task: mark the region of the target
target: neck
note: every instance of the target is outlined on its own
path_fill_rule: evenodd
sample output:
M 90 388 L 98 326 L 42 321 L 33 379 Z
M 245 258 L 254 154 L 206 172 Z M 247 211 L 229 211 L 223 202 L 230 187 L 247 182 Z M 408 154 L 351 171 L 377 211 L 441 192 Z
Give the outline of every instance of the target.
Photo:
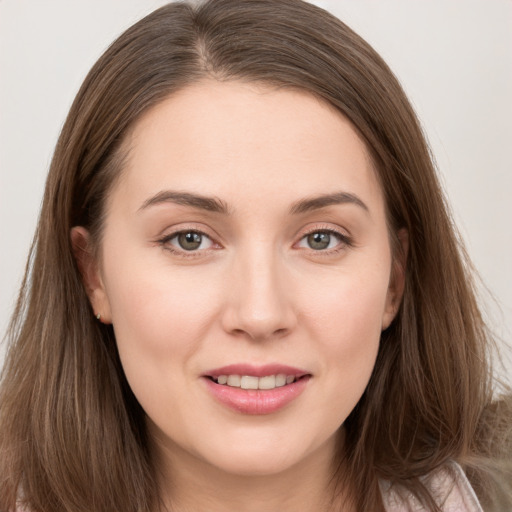
M 165 510 L 171 512 L 231 512 L 235 510 L 242 512 L 299 512 L 303 511 L 328 512 L 353 512 L 353 507 L 349 503 L 347 490 L 339 489 L 334 500 L 334 481 L 335 465 L 333 459 L 335 441 L 333 440 L 293 466 L 274 474 L 254 475 L 233 474 L 215 466 L 186 452 L 176 445 L 155 446 L 157 455 L 156 460 L 160 478 L 160 486 Z

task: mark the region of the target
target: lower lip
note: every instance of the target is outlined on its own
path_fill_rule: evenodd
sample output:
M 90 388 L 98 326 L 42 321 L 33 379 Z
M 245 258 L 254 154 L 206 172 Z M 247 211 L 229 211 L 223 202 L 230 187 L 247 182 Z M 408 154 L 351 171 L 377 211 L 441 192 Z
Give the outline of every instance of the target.
M 253 415 L 264 415 L 273 413 L 283 408 L 298 397 L 305 389 L 311 376 L 304 376 L 293 383 L 280 387 L 269 390 L 249 390 L 218 384 L 208 378 L 204 378 L 207 387 L 217 400 L 231 409 L 244 414 Z

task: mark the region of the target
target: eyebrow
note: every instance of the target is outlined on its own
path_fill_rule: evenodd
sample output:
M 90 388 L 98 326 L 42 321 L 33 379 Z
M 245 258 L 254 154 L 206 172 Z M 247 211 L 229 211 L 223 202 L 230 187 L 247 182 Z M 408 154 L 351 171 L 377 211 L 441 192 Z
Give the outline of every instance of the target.
M 357 206 L 369 213 L 369 209 L 365 203 L 357 196 L 351 193 L 345 192 L 337 192 L 335 193 L 315 196 L 301 200 L 293 204 L 290 210 L 290 214 L 301 214 L 333 205 L 348 204 L 352 204 Z
M 187 206 L 216 213 L 229 214 L 229 210 L 226 203 L 218 198 L 214 197 L 209 197 L 197 194 L 167 190 L 165 191 L 161 191 L 145 201 L 139 209 L 140 211 L 152 206 L 165 203 L 172 203 L 180 205 Z
M 165 190 L 158 193 L 145 201 L 139 209 L 139 211 L 158 204 L 171 203 L 195 208 L 206 211 L 228 215 L 230 211 L 226 203 L 220 199 L 215 197 L 209 197 L 194 193 Z M 336 192 L 336 193 L 320 195 L 298 201 L 293 204 L 290 209 L 290 214 L 294 215 L 305 213 L 333 205 L 348 204 L 352 204 L 357 206 L 369 213 L 368 207 L 361 199 L 352 193 L 344 192 Z

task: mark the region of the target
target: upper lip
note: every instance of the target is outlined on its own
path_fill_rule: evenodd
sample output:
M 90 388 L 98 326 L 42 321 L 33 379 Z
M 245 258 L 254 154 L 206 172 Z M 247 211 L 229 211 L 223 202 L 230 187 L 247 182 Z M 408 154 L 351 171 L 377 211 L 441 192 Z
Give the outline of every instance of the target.
M 277 363 L 262 365 L 258 365 L 243 363 L 232 364 L 207 371 L 204 375 L 208 377 L 213 377 L 215 378 L 221 375 L 234 375 L 263 377 L 271 375 L 283 374 L 288 376 L 292 375 L 297 378 L 311 374 L 303 369 Z

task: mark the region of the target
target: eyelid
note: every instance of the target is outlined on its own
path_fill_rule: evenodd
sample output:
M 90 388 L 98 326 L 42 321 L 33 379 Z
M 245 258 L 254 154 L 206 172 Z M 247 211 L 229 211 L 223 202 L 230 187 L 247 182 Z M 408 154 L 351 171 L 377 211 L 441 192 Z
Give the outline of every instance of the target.
M 186 230 L 174 234 L 167 238 L 170 245 L 180 251 L 182 250 L 187 253 L 198 252 L 202 251 L 209 249 L 213 246 L 214 242 L 209 236 L 203 233 L 193 230 Z M 192 250 L 183 249 L 180 245 L 179 240 L 182 234 L 191 234 L 193 233 L 195 235 L 199 235 L 201 241 L 199 245 L 196 249 Z M 201 247 L 206 243 L 207 245 L 209 241 L 209 247 Z M 176 241 L 176 243 L 172 242 Z
M 174 227 L 167 231 L 156 239 L 155 243 L 159 245 L 164 249 L 179 256 L 187 258 L 191 258 L 204 256 L 211 251 L 222 248 L 222 245 L 217 241 L 217 237 L 213 236 L 203 228 L 197 226 L 197 225 L 184 223 Z M 187 251 L 169 243 L 173 239 L 183 233 L 189 233 L 191 232 L 197 233 L 204 237 L 208 238 L 212 243 L 212 247 L 204 249 L 200 249 L 189 251 Z
M 319 250 L 304 248 L 299 249 L 308 250 L 320 256 L 335 253 L 348 247 L 354 247 L 354 242 L 352 236 L 340 228 L 336 227 L 331 224 L 321 224 L 319 225 L 312 226 L 301 231 L 297 242 L 293 245 L 296 246 L 306 237 L 314 233 L 328 233 L 334 235 L 340 239 L 340 247 L 330 248 L 332 249 Z
M 211 234 L 205 229 L 196 225 L 184 223 L 174 227 L 164 235 L 158 237 L 154 242 L 170 252 L 186 258 L 191 258 L 204 256 L 212 251 L 222 248 L 222 244 L 217 241 L 219 237 Z M 318 224 L 307 227 L 301 230 L 297 240 L 293 245 L 294 249 L 306 237 L 311 234 L 319 232 L 328 233 L 336 236 L 340 241 L 339 245 L 329 249 L 319 250 L 304 248 L 299 249 L 308 251 L 319 256 L 334 254 L 354 245 L 353 237 L 341 228 L 330 224 Z M 213 247 L 188 251 L 170 244 L 169 241 L 181 234 L 181 233 L 194 232 L 211 240 Z

